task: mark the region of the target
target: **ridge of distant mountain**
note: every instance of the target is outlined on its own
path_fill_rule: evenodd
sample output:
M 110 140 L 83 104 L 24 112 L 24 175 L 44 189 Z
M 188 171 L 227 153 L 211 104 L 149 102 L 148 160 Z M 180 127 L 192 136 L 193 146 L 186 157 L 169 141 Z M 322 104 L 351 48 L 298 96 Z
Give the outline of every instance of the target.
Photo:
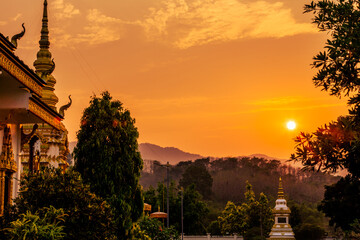
M 170 164 L 177 164 L 178 162 L 191 160 L 195 160 L 201 158 L 203 158 L 203 156 L 186 152 L 174 147 L 162 147 L 154 144 L 148 143 L 143 143 L 139 144 L 139 150 L 143 159 L 146 160 L 156 160 L 162 163 L 166 163 L 168 160 Z
M 192 161 L 197 159 L 204 158 L 204 156 L 197 154 L 190 153 L 183 151 L 178 148 L 174 147 L 162 147 L 155 144 L 147 143 L 139 143 L 139 150 L 143 159 L 146 160 L 152 161 L 156 160 L 164 164 L 168 161 L 171 165 L 176 164 L 182 161 L 187 161 L 191 160 Z M 250 157 L 250 158 L 254 157 L 263 158 L 267 160 L 278 160 L 285 164 L 286 159 L 281 159 L 263 154 L 252 154 L 245 156 L 239 156 L 235 158 Z M 72 154 L 73 150 L 77 143 L 78 142 L 74 141 L 69 143 L 69 149 Z M 220 158 L 211 157 L 212 160 L 218 159 Z

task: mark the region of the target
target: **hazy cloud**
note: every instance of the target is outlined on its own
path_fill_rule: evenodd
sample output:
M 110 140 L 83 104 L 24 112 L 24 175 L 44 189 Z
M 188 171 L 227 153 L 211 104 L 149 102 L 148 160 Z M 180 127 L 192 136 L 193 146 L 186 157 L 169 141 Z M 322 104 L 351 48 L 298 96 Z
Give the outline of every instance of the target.
M 151 8 L 149 16 L 141 23 L 150 39 L 163 39 L 164 37 L 172 42 L 176 47 L 183 48 L 187 48 L 196 45 L 200 45 L 216 41 L 225 41 L 246 38 L 281 37 L 302 33 L 316 32 L 310 23 L 297 23 L 291 13 L 291 9 L 285 8 L 282 2 L 271 3 L 264 1 L 247 2 L 235 0 L 166 0 L 160 9 Z
M 23 14 L 19 13 L 14 17 L 12 19 L 13 21 L 17 21 L 22 15 Z
M 92 9 L 88 11 L 86 18 L 89 24 L 84 27 L 85 33 L 78 34 L 75 41 L 80 42 L 87 42 L 90 44 L 97 44 L 114 41 L 119 40 L 121 36 L 121 25 L 122 21 L 119 19 L 107 16 L 102 13 L 97 9 Z
M 93 23 L 105 24 L 106 23 L 122 23 L 122 20 L 112 17 L 107 16 L 102 13 L 97 9 L 90 9 L 87 15 L 87 20 Z
M 194 46 L 215 42 L 221 42 L 235 40 L 245 38 L 262 38 L 273 37 L 277 38 L 299 34 L 316 32 L 316 29 L 309 23 L 299 23 L 292 14 L 291 9 L 284 6 L 283 2 L 267 2 L 262 0 L 245 2 L 245 0 L 164 0 L 158 2 L 148 9 L 147 14 L 143 15 L 132 21 L 127 21 L 120 17 L 113 17 L 109 16 L 97 9 L 91 9 L 87 11 L 87 14 L 82 16 L 82 31 L 73 34 L 72 42 L 79 43 L 99 44 L 118 40 L 124 36 L 124 30 L 133 26 L 140 27 L 145 33 L 146 37 L 152 41 L 160 41 L 174 46 L 181 49 L 185 49 Z M 62 18 L 69 18 L 81 13 L 72 4 L 63 2 L 65 0 L 54 0 L 53 5 L 58 11 L 57 15 Z
M 78 28 L 76 32 L 69 32 L 62 26 L 53 29 L 56 33 L 55 40 L 58 46 L 72 47 L 71 45 L 75 43 L 86 43 L 91 45 L 104 43 L 119 40 L 121 36 L 122 30 L 122 20 L 115 18 L 107 16 L 101 12 L 97 9 L 90 9 L 84 17 L 86 21 L 82 21 L 82 26 L 79 22 L 80 31 Z M 72 44 L 68 44 L 69 41 Z
M 78 15 L 80 14 L 80 10 L 76 8 L 75 7 L 75 6 L 70 3 L 65 3 L 64 0 L 53 0 L 52 3 L 53 7 L 56 11 L 55 15 L 56 17 L 61 19 L 66 18 L 71 18 L 76 15 Z

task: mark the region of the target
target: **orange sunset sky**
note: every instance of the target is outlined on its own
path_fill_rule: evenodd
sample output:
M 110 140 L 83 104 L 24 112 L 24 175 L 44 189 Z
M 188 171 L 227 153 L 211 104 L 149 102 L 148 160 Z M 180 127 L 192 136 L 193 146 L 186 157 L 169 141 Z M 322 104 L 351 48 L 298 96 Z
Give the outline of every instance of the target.
M 311 14 L 302 14 L 304 4 L 309 1 L 302 0 L 92 0 L 49 0 L 49 11 L 50 49 L 57 64 L 53 74 L 57 80 L 55 92 L 60 99 L 58 107 L 68 102 L 67 95 L 72 94 L 73 106 L 67 111 L 64 123 L 69 131 L 69 141 L 75 141 L 83 109 L 88 106 L 91 95 L 107 90 L 130 110 L 140 134 L 139 142 L 148 142 L 163 146 L 174 146 L 188 152 L 220 157 L 261 153 L 280 158 L 288 158 L 294 149 L 294 137 L 301 131 L 313 131 L 319 126 L 347 113 L 346 99 L 338 99 L 314 87 L 312 80 L 315 70 L 310 67 L 312 56 L 322 49 L 327 35 L 319 32 L 311 22 Z M 5 36 L 11 36 L 21 31 L 21 23 L 25 23 L 27 31 L 15 53 L 27 64 L 33 68 L 40 37 L 43 0 L 13 0 L 1 2 L 0 31 Z M 294 120 L 298 127 L 290 132 L 286 127 L 287 120 Z

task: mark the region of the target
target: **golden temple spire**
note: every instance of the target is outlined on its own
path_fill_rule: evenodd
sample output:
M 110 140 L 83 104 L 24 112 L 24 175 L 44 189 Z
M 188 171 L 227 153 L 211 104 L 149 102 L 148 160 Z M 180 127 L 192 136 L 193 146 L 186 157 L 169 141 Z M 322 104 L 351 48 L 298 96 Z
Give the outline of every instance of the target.
M 284 193 L 282 185 L 282 180 L 280 176 L 279 181 L 278 195 L 278 199 L 284 199 Z
M 49 39 L 48 21 L 47 6 L 47 0 L 44 0 L 43 16 L 42 21 L 41 38 L 40 42 L 39 40 L 40 48 L 43 49 L 48 49 L 50 44 Z M 51 59 L 51 56 L 50 57 Z
M 48 21 L 47 0 L 44 0 L 43 15 L 42 21 L 41 36 L 39 43 L 40 49 L 37 54 L 37 58 L 34 63 L 34 66 L 38 75 L 46 81 L 46 84 L 43 89 L 42 96 L 42 100 L 55 110 L 56 110 L 56 106 L 55 106 L 58 101 L 58 99 L 54 92 L 55 88 L 54 87 L 56 83 L 55 78 L 51 75 L 55 68 L 55 63 L 51 58 L 52 56 L 49 50 L 50 43 L 49 38 Z

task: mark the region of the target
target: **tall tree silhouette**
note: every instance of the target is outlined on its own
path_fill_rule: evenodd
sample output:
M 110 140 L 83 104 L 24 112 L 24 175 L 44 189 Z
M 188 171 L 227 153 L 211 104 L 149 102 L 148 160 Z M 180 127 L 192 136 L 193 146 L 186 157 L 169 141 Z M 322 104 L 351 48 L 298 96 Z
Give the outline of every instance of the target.
M 85 109 L 82 117 L 80 130 L 77 134 L 78 142 L 74 150 L 75 162 L 75 167 L 80 173 L 85 182 L 90 184 L 91 190 L 98 195 L 106 199 L 113 208 L 117 226 L 117 234 L 119 239 L 127 239 L 132 225 L 142 214 L 143 208 L 143 202 L 141 188 L 138 182 L 143 164 L 138 148 L 138 144 L 137 139 L 139 134 L 134 124 L 135 120 L 130 116 L 130 112 L 122 107 L 122 102 L 113 99 L 108 92 L 104 92 L 100 98 L 92 96 L 89 107 Z

